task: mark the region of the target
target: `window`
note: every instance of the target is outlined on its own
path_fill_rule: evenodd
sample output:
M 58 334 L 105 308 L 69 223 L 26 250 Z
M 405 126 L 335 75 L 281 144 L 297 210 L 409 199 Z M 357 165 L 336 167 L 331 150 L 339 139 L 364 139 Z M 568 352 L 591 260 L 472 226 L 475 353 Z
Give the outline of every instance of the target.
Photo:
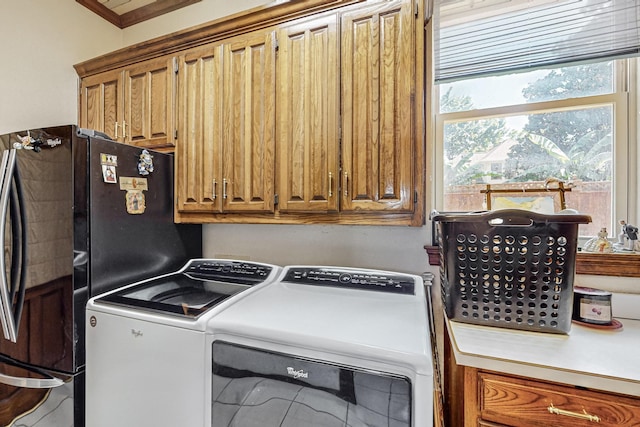
M 560 181 L 570 190 L 565 193 L 567 206 L 592 216 L 593 222 L 580 228 L 581 236 L 592 236 L 605 226 L 612 238 L 619 233 L 619 220 L 637 223 L 637 117 L 637 57 L 640 47 L 640 4 L 632 0 L 606 1 L 530 0 L 526 2 L 507 0 L 435 0 L 433 27 L 434 35 L 435 123 L 435 168 L 435 207 L 443 211 L 463 211 L 484 209 L 487 184 L 493 189 L 557 189 Z
M 617 220 L 630 218 L 630 201 L 626 189 L 635 187 L 627 163 L 630 153 L 628 145 L 628 67 L 636 60 L 617 60 L 465 80 L 437 85 L 439 105 L 436 123 L 436 141 L 442 141 L 437 157 L 443 159 L 438 176 L 443 177 L 437 204 L 442 211 L 478 210 L 485 208 L 483 191 L 488 183 L 494 188 L 556 188 L 546 180 L 560 180 L 571 190 L 566 193 L 567 207 L 592 216 L 593 223 L 581 227 L 581 235 L 595 235 L 603 226 L 615 233 Z

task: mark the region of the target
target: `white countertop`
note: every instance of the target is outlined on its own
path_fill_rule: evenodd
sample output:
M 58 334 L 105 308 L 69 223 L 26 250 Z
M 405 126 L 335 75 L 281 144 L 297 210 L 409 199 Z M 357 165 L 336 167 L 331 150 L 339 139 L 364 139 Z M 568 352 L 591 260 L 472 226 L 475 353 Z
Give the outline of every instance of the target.
M 452 343 L 452 347 L 457 364 L 527 377 L 625 394 L 640 397 L 640 320 L 618 319 L 624 327 L 617 330 L 607 330 L 597 329 L 573 323 L 569 335 L 564 335 L 516 330 L 467 324 L 455 321 L 446 321 Z

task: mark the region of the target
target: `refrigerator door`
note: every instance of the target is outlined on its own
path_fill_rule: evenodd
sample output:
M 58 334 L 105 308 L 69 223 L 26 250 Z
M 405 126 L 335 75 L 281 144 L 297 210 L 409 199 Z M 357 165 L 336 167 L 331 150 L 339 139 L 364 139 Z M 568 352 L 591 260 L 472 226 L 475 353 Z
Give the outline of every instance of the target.
M 27 366 L 73 373 L 73 347 L 77 338 L 74 334 L 72 309 L 73 289 L 73 197 L 72 127 L 66 126 L 54 129 L 19 132 L 0 137 L 2 157 L 7 159 L 0 198 L 2 217 L 0 236 L 3 242 L 4 256 L 0 263 L 4 268 L 1 289 L 3 335 L 0 339 L 0 355 Z M 15 368 L 3 363 L 0 367 L 0 382 L 14 384 Z
M 43 401 L 43 393 L 48 396 L 59 395 L 63 389 L 72 389 L 70 401 L 74 420 L 84 420 L 85 306 L 90 297 L 145 278 L 177 270 L 188 259 L 201 257 L 201 226 L 176 226 L 173 222 L 173 160 L 171 156 L 151 153 L 155 171 L 143 177 L 138 172 L 141 150 L 92 136 L 79 135 L 76 126 L 66 125 L 0 135 L 0 167 L 0 207 L 0 238 L 2 242 L 4 271 L 0 271 L 0 322 L 3 326 L 0 335 L 0 425 L 7 425 L 20 414 L 31 411 Z M 132 187 L 133 177 L 140 183 L 145 187 Z M 121 176 L 129 179 L 123 186 L 118 180 Z M 106 165 L 114 176 L 104 173 Z M 151 169 L 145 164 L 145 173 Z

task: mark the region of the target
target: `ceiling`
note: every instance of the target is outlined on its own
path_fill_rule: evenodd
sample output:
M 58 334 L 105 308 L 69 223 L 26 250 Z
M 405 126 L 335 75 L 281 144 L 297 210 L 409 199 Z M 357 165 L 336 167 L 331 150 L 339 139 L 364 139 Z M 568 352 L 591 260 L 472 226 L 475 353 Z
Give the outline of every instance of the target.
M 120 28 L 124 28 L 161 15 L 194 3 L 202 0 L 75 0 L 80 4 L 86 7 L 103 18 Z

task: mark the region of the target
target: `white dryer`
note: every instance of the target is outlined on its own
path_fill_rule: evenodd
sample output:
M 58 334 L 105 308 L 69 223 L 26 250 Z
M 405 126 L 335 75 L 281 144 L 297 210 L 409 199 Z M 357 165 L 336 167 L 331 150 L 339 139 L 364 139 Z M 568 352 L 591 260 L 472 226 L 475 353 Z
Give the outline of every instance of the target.
M 172 427 L 179 426 L 198 427 L 207 425 L 208 421 L 205 417 L 210 387 L 210 338 L 206 331 L 209 318 L 231 306 L 237 301 L 277 278 L 281 268 L 274 265 L 235 260 L 195 259 L 190 261 L 179 271 L 133 284 L 91 299 L 87 306 L 86 345 L 86 427 Z
M 433 425 L 433 370 L 426 297 L 422 277 L 394 272 L 323 266 L 287 266 L 276 281 L 247 296 L 209 320 L 207 331 L 211 335 L 209 369 L 212 376 L 206 427 L 382 427 L 427 427 Z

